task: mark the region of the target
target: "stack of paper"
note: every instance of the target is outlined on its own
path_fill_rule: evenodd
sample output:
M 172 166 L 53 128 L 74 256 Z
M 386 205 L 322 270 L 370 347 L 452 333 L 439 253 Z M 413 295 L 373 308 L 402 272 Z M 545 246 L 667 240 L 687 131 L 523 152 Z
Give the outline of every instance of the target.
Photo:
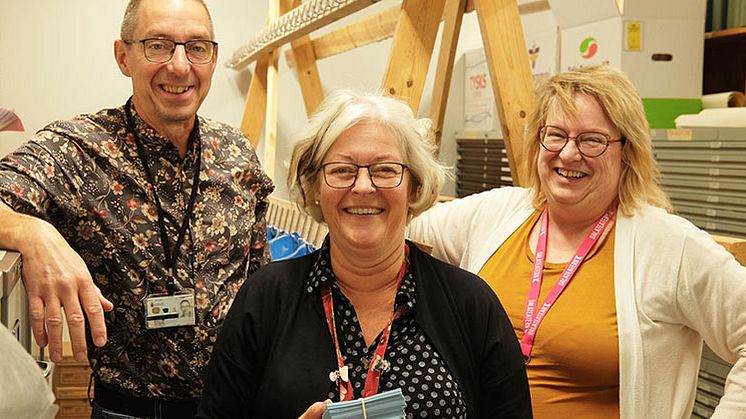
M 323 419 L 398 419 L 406 416 L 405 412 L 406 402 L 402 393 L 401 389 L 395 389 L 364 398 L 347 401 L 333 403 L 326 408 Z
M 23 125 L 20 119 L 14 111 L 10 109 L 0 107 L 0 131 L 23 131 L 24 129 Z

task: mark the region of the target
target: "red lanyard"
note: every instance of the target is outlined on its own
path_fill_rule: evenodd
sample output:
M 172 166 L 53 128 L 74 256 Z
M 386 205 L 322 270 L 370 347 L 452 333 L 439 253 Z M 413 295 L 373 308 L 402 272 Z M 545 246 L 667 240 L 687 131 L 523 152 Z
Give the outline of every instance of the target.
M 541 215 L 539 235 L 537 244 L 530 285 L 523 318 L 524 322 L 523 330 L 524 334 L 520 344 L 526 363 L 530 360 L 536 332 L 542 320 L 572 279 L 589 252 L 600 238 L 616 211 L 609 210 L 597 220 L 594 226 L 579 247 L 575 255 L 565 268 L 557 282 L 548 294 L 539 310 L 535 312 L 540 294 L 547 243 L 548 231 L 548 211 L 545 207 Z
M 338 369 L 329 374 L 330 380 L 339 384 L 340 401 L 353 400 L 353 391 L 349 375 L 348 367 L 345 363 L 341 353 L 339 342 L 337 338 L 332 291 L 330 286 L 325 286 L 322 291 L 322 300 L 327 321 L 334 345 L 338 364 Z M 404 312 L 406 306 L 402 305 L 392 314 L 392 318 L 382 333 L 369 365 L 362 396 L 366 397 L 377 394 L 381 373 L 389 369 L 389 362 L 384 359 L 393 322 Z M 408 261 L 409 249 L 405 245 L 405 258 L 397 277 L 397 284 L 400 284 L 402 279 L 408 268 Z

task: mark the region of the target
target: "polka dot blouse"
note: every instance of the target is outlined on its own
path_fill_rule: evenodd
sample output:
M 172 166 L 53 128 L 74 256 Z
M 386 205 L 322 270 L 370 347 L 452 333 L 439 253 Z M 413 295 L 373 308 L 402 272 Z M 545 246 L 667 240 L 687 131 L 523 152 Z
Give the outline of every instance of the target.
M 406 412 L 408 418 L 467 418 L 465 403 L 457 382 L 443 359 L 414 318 L 416 307 L 416 284 L 410 268 L 404 276 L 395 298 L 395 309 L 405 304 L 407 308 L 404 314 L 394 321 L 385 358 L 390 362 L 391 367 L 380 376 L 379 392 L 401 388 L 407 403 Z M 321 288 L 330 284 L 332 290 L 337 330 L 341 352 L 349 371 L 355 399 L 360 398 L 367 375 L 369 361 L 380 339 L 381 333 L 370 346 L 366 345 L 354 307 L 339 289 L 331 265 L 328 247 L 323 247 L 307 281 L 307 293 L 321 293 Z M 339 401 L 339 387 L 330 381 L 329 399 Z

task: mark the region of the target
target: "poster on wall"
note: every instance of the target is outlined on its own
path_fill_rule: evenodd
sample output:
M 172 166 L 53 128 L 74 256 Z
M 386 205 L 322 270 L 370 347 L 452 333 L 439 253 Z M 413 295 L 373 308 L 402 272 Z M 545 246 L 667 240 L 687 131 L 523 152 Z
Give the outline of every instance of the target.
M 464 131 L 487 131 L 499 128 L 498 118 L 496 114 L 494 97 L 489 72 L 483 48 L 467 51 L 464 55 L 465 72 L 464 89 Z
M 464 131 L 486 131 L 501 130 L 500 122 L 497 113 L 493 90 L 484 50 L 482 48 L 464 52 L 465 75 L 464 82 Z M 557 73 L 559 57 L 558 34 L 555 30 L 527 35 L 526 42 L 529 63 L 535 84 Z
M 533 34 L 526 37 L 526 45 L 528 49 L 529 60 L 535 85 L 548 78 L 552 75 L 556 74 L 558 62 L 558 35 L 556 31 L 546 32 Z

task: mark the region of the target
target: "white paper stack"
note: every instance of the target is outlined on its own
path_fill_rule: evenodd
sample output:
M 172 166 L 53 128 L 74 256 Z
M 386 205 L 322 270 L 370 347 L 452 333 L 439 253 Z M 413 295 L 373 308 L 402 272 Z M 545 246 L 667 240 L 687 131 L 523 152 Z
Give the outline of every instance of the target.
M 406 402 L 402 393 L 401 389 L 395 389 L 364 398 L 347 401 L 333 403 L 326 408 L 323 419 L 399 419 L 406 416 L 405 412 Z
M 746 107 L 734 107 L 732 108 L 718 108 L 704 109 L 698 114 L 686 114 L 680 115 L 674 120 L 677 128 L 713 127 L 717 128 L 730 127 L 746 127 Z

